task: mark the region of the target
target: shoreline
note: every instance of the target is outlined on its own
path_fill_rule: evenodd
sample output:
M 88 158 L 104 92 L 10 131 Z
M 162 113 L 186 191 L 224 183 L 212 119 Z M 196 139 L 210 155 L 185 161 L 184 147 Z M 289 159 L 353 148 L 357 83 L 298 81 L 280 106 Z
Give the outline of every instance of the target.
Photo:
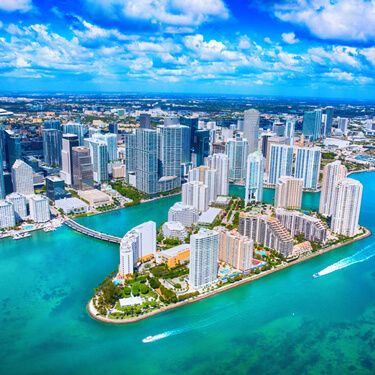
M 226 285 L 213 291 L 211 291 L 203 295 L 198 296 L 192 299 L 175 303 L 147 313 L 142 315 L 125 319 L 118 319 L 116 320 L 101 316 L 96 309 L 93 303 L 93 298 L 90 299 L 86 306 L 86 309 L 91 318 L 97 321 L 108 324 L 127 324 L 134 323 L 164 312 L 170 310 L 200 301 L 215 295 L 259 279 L 266 276 L 293 266 L 345 246 L 361 240 L 372 235 L 371 231 L 363 226 L 365 232 L 357 237 L 350 240 L 344 243 L 335 244 L 298 259 L 290 263 L 284 264 L 274 269 L 266 271 L 257 275 L 251 276 L 231 284 Z

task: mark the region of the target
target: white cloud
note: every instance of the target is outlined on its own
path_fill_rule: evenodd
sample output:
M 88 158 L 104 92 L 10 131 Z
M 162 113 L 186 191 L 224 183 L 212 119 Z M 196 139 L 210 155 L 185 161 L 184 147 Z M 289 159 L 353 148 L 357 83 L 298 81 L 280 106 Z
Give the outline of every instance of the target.
M 296 1 L 290 0 L 285 0 L 283 3 L 275 5 L 273 9 L 275 14 L 280 20 L 303 25 L 309 29 L 311 33 L 320 38 L 325 39 L 335 39 L 355 41 L 367 41 L 375 39 L 375 0 L 369 0 L 300 0 Z
M 370 47 L 372 48 L 367 48 L 361 51 L 361 54 L 365 56 L 368 61 L 375 67 L 375 47 Z
M 242 49 L 249 49 L 251 47 L 251 43 L 249 38 L 245 35 L 243 36 L 241 36 L 239 42 L 239 48 Z
M 350 72 L 345 72 L 337 69 L 333 69 L 331 72 L 327 72 L 323 74 L 324 76 L 332 78 L 339 80 L 348 81 L 353 81 L 354 79 L 354 75 Z
M 288 44 L 295 44 L 299 42 L 299 41 L 296 37 L 296 36 L 294 32 L 291 32 L 287 33 L 282 33 L 282 35 L 281 35 L 284 42 Z
M 100 11 L 103 17 L 103 12 L 107 17 L 114 18 L 118 18 L 119 16 L 147 21 L 154 23 L 159 23 L 167 25 L 181 26 L 188 27 L 197 26 L 213 18 L 220 18 L 224 19 L 228 18 L 229 14 L 228 10 L 222 0 L 163 0 L 85 0 L 90 10 L 96 12 Z
M 312 48 L 308 50 L 311 60 L 321 65 L 334 64 L 343 64 L 348 65 L 352 67 L 359 68 L 360 64 L 357 58 L 358 56 L 358 52 L 357 48 L 344 46 L 334 46 L 329 49 L 325 49 L 322 47 L 318 47 Z
M 143 71 L 149 69 L 153 66 L 153 62 L 151 59 L 144 57 L 143 57 L 135 59 L 130 65 L 130 67 L 132 70 L 139 71 Z
M 2 10 L 8 12 L 12 12 L 17 11 L 22 12 L 26 12 L 32 9 L 32 4 L 31 0 L 0 0 L 0 10 Z
M 269 37 L 265 37 L 264 39 L 264 43 L 265 42 L 268 44 L 273 44 L 273 42 Z

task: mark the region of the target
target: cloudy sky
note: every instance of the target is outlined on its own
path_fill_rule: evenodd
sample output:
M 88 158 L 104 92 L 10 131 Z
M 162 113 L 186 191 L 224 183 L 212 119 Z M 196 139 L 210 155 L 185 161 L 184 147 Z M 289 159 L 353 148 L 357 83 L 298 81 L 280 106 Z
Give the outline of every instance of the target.
M 375 99 L 375 0 L 283 0 L 277 1 L 253 0 L 0 0 L 0 91 L 94 91 L 220 93 L 296 96 L 342 97 L 365 99 Z

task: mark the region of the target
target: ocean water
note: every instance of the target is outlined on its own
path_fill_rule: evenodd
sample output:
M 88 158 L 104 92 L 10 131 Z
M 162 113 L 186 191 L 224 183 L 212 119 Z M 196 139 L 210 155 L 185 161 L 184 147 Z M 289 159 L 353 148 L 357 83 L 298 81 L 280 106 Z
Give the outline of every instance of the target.
M 0 374 L 208 374 L 236 373 L 240 374 L 375 374 L 375 257 L 348 266 L 316 279 L 311 275 L 355 254 L 374 242 L 374 236 L 256 281 L 197 303 L 173 310 L 131 325 L 107 325 L 92 320 L 86 312 L 85 305 L 92 294 L 92 290 L 109 273 L 118 266 L 118 247 L 83 236 L 63 227 L 54 232 L 40 232 L 20 241 L 0 240 Z M 109 233 L 121 235 L 133 226 L 147 220 L 165 221 L 169 206 L 179 198 L 172 197 L 100 216 L 79 219 L 84 224 Z M 375 231 L 373 208 L 375 204 L 375 173 L 364 173 L 353 176 L 365 185 L 360 223 Z M 308 209 L 318 205 L 319 194 L 309 194 L 304 196 L 304 206 Z M 148 344 L 142 343 L 142 339 L 150 335 L 158 335 L 160 339 Z M 272 191 L 266 191 L 266 200 L 272 199 Z M 244 191 L 236 187 L 238 195 Z

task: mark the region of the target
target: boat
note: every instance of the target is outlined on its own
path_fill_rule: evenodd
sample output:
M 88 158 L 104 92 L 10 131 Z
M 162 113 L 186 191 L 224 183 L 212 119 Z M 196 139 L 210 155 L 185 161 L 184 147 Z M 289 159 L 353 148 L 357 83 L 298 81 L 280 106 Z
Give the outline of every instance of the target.
M 54 231 L 57 229 L 54 227 L 46 227 L 45 229 L 44 227 L 44 232 L 47 232 Z
M 319 273 L 320 272 L 316 273 L 315 273 L 311 276 L 314 278 L 318 278 L 320 276 Z
M 149 343 L 153 341 L 154 339 L 154 337 L 152 336 L 147 336 L 146 338 L 142 339 L 142 342 L 145 343 Z
M 29 237 L 31 236 L 31 234 L 26 232 L 27 233 L 18 233 L 13 236 L 13 239 L 16 240 L 17 240 Z

